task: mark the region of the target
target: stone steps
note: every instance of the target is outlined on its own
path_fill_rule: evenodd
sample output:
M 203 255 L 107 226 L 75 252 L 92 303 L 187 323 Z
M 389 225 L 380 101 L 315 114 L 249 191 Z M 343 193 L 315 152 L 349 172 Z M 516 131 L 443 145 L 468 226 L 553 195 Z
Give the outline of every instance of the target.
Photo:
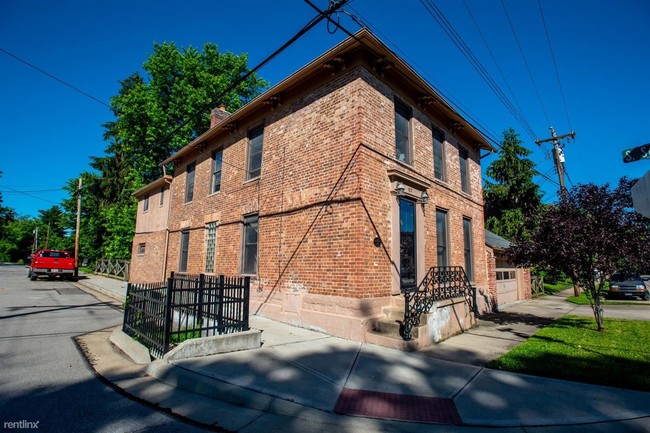
M 428 329 L 426 325 L 428 315 L 422 315 L 420 322 L 420 326 L 415 327 L 411 330 L 412 340 L 406 341 L 401 337 L 400 332 L 401 321 L 404 319 L 404 306 L 397 306 L 391 305 L 383 308 L 382 311 L 385 316 L 377 320 L 374 324 L 373 329 L 366 332 L 366 342 L 405 351 L 415 351 L 427 346 L 431 345 L 431 341 L 428 337 Z

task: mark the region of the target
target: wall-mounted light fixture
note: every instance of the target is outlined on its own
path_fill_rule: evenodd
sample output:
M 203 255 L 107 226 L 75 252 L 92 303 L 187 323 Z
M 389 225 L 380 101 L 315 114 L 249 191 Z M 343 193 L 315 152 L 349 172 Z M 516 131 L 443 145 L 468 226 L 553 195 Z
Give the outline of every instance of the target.
M 398 197 L 404 197 L 405 195 L 405 188 L 402 182 L 397 182 L 395 190 L 397 198 Z
M 427 190 L 424 190 L 421 195 L 421 203 L 424 205 L 428 203 L 429 201 L 429 197 L 426 191 Z

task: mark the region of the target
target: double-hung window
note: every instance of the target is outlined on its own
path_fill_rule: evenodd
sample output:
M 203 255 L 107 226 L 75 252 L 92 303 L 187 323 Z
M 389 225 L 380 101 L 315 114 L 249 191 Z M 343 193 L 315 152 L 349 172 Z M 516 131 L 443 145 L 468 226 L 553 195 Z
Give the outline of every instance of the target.
M 195 172 L 195 166 L 196 166 L 195 162 L 187 164 L 186 170 L 186 174 L 185 203 L 191 202 L 193 199 L 194 186 Z
M 434 169 L 434 174 L 435 178 L 444 181 L 446 180 L 445 166 L 444 161 L 445 161 L 444 148 L 445 135 L 443 131 L 435 127 L 432 128 L 433 136 L 433 147 Z
M 248 142 L 247 163 L 246 180 L 257 178 L 261 175 L 262 156 L 263 146 L 263 137 L 264 127 L 260 126 L 253 129 L 248 132 Z
M 436 226 L 437 248 L 437 266 L 441 267 L 448 266 L 449 260 L 448 261 L 449 253 L 448 242 L 449 238 L 448 233 L 448 211 L 441 209 L 436 209 Z
M 463 232 L 464 252 L 464 256 L 465 272 L 469 280 L 472 281 L 474 280 L 473 270 L 472 237 L 472 223 L 470 218 L 464 217 L 463 220 Z
M 461 187 L 462 191 L 469 194 L 470 192 L 469 167 L 469 153 L 467 149 L 460 147 L 459 150 L 460 172 L 461 182 Z
M 242 274 L 255 275 L 257 274 L 258 260 L 258 234 L 259 230 L 258 215 L 252 215 L 244 217 L 244 224 L 242 248 Z
M 187 272 L 188 261 L 189 247 L 189 237 L 190 233 L 189 229 L 185 229 L 181 231 L 180 255 L 179 262 L 179 272 L 183 273 Z
M 147 212 L 149 210 L 149 206 L 150 196 L 147 192 L 147 194 L 145 194 L 143 204 L 143 212 Z
M 210 190 L 212 194 L 220 191 L 222 170 L 222 162 L 223 154 L 222 150 L 218 150 L 212 153 L 212 167 L 211 188 Z
M 412 117 L 412 112 L 410 107 L 395 99 L 395 140 L 396 158 L 401 161 L 411 164 L 412 162 L 411 148 L 410 131 L 410 121 Z

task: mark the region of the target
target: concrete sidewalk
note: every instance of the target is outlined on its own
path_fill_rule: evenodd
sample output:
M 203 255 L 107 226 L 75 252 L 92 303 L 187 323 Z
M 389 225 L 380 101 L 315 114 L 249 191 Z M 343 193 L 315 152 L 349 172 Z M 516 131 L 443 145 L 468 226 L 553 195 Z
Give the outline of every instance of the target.
M 90 289 L 108 296 L 122 303 L 126 300 L 126 292 L 127 282 L 122 280 L 102 276 L 89 273 L 82 273 L 79 277 L 78 284 Z
M 203 424 L 235 431 L 364 431 L 496 431 L 533 432 L 650 432 L 650 393 L 638 392 L 503 372 L 482 367 L 485 360 L 508 350 L 554 318 L 572 311 L 577 307 L 556 296 L 512 305 L 498 318 L 476 329 L 419 352 L 408 353 L 342 339 L 253 316 L 250 327 L 262 330 L 263 348 L 177 361 L 156 360 L 145 366 L 138 366 L 108 343 L 108 331 L 101 331 L 80 337 L 78 341 L 98 374 L 128 393 Z M 96 277 L 93 284 L 102 283 Z

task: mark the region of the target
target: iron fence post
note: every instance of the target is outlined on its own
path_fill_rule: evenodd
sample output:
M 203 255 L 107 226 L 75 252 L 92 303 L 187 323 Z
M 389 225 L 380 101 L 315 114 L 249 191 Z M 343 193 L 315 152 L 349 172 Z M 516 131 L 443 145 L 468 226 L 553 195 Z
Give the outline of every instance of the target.
M 249 313 L 250 291 L 250 277 L 244 277 L 244 290 L 243 321 L 244 327 L 243 331 L 249 330 Z
M 471 286 L 472 288 L 473 304 L 473 308 L 475 316 L 478 317 L 479 315 L 478 307 L 477 302 L 477 288 L 473 286 Z
M 405 304 L 404 317 L 404 321 L 402 325 L 402 338 L 405 340 L 411 340 L 410 327 L 410 292 L 404 292 Z
M 223 307 L 225 284 L 225 275 L 220 275 L 217 289 L 218 293 L 218 306 L 217 319 L 217 323 L 219 334 L 224 334 L 223 323 Z
M 198 304 L 197 321 L 200 328 L 203 322 L 204 295 L 205 285 L 205 276 L 202 272 L 199 276 L 198 297 Z
M 129 281 L 127 284 L 124 308 L 124 312 L 122 330 L 124 332 L 126 331 L 126 327 L 127 319 L 130 309 L 129 302 L 129 297 L 131 290 L 131 284 Z
M 164 324 L 163 327 L 163 355 L 169 351 L 170 332 L 172 315 L 171 313 L 172 297 L 172 293 L 174 285 L 174 273 L 172 272 L 170 277 L 167 282 L 167 288 L 165 296 Z

